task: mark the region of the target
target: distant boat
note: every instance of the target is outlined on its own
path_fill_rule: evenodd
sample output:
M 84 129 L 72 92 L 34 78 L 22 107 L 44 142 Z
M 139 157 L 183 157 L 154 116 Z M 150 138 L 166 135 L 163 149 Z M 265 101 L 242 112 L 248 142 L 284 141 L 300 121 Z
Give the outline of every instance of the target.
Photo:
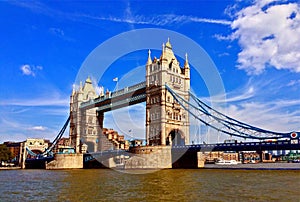
M 236 165 L 239 163 L 235 160 L 229 160 L 219 159 L 214 163 L 217 165 Z

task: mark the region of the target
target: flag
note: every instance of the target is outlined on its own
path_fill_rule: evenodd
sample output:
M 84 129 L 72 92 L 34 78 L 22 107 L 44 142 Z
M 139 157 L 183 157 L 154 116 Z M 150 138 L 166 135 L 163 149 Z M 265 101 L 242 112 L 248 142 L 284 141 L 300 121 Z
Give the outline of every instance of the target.
M 117 82 L 118 81 L 118 77 L 114 77 L 116 78 L 113 78 L 113 81 Z

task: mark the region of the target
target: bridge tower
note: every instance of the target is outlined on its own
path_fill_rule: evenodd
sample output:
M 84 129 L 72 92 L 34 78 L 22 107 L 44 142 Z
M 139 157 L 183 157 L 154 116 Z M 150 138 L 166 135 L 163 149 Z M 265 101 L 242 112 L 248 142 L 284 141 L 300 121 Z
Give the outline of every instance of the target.
M 96 112 L 96 108 L 85 110 L 81 110 L 80 107 L 81 103 L 94 99 L 98 96 L 93 86 L 90 78 L 87 78 L 83 86 L 81 82 L 78 90 L 73 87 L 72 94 L 70 98 L 70 127 L 69 136 L 71 141 L 71 145 L 75 148 L 76 153 L 81 153 L 82 144 L 86 144 L 88 147 L 88 151 L 93 152 L 97 151 L 100 143 L 99 139 L 101 138 L 101 127 L 97 119 Z
M 167 90 L 165 84 L 172 88 L 175 92 L 182 96 L 185 100 L 189 100 L 190 80 L 190 68 L 188 62 L 187 53 L 186 56 L 184 66 L 181 68 L 179 62 L 173 52 L 171 43 L 168 38 L 166 45 L 163 44 L 161 55 L 159 59 L 155 58 L 152 61 L 150 49 L 148 53 L 148 59 L 146 65 L 146 93 L 147 97 L 146 102 L 146 137 L 148 145 L 183 145 L 189 143 L 189 125 L 190 125 L 188 112 L 181 107 Z

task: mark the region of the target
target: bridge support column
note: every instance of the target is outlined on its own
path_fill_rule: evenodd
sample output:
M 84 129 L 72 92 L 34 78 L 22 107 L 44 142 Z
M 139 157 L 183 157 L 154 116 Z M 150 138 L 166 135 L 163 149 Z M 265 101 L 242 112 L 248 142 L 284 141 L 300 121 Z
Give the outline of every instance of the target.
M 22 169 L 25 169 L 25 167 L 26 153 L 25 142 L 22 142 L 20 145 L 20 149 L 19 160 L 19 164 Z
M 163 124 L 160 126 L 162 126 L 161 129 L 161 145 L 166 145 L 166 139 L 165 135 L 166 137 L 166 132 L 165 123 L 161 123 Z
M 260 160 L 260 162 L 263 162 L 265 159 L 265 155 L 263 151 L 257 151 L 257 154 L 259 154 Z
M 197 152 L 197 164 L 198 168 L 204 168 L 205 161 L 205 157 L 203 153 L 204 152 Z
M 102 112 L 97 112 L 97 118 L 99 126 L 101 130 L 103 129 L 104 115 L 104 113 Z

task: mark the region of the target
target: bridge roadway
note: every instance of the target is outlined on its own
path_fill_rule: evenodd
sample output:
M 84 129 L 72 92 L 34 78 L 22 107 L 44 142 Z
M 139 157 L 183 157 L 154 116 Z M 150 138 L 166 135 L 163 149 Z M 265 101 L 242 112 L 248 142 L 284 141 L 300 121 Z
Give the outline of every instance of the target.
M 92 100 L 90 100 L 81 104 L 80 109 L 82 110 L 86 110 L 97 107 L 97 111 L 101 113 L 121 108 L 123 107 L 132 105 L 146 101 L 146 82 L 142 82 L 135 85 L 128 87 L 122 89 L 114 92 L 108 93 L 107 95 L 99 96 L 99 97 Z
M 278 150 L 300 150 L 300 144 L 291 144 L 290 140 L 281 140 L 283 141 L 267 142 L 251 142 L 229 143 L 206 144 L 185 145 L 181 146 L 171 146 L 172 153 L 179 153 L 184 154 L 184 152 L 199 152 L 199 151 L 203 152 L 216 151 L 233 151 L 237 152 L 242 151 L 255 151 Z M 129 156 L 136 155 L 124 150 L 108 150 L 104 151 L 86 154 L 84 160 L 86 162 L 93 159 L 102 160 L 122 155 Z
M 230 143 L 226 143 L 206 144 L 184 145 L 185 146 L 174 146 L 173 145 L 172 150 L 180 150 L 199 151 L 237 151 L 235 152 L 244 151 L 256 151 L 277 150 L 300 150 L 300 144 L 292 144 L 290 140 L 280 140 L 282 141 L 264 142 L 250 142 Z

